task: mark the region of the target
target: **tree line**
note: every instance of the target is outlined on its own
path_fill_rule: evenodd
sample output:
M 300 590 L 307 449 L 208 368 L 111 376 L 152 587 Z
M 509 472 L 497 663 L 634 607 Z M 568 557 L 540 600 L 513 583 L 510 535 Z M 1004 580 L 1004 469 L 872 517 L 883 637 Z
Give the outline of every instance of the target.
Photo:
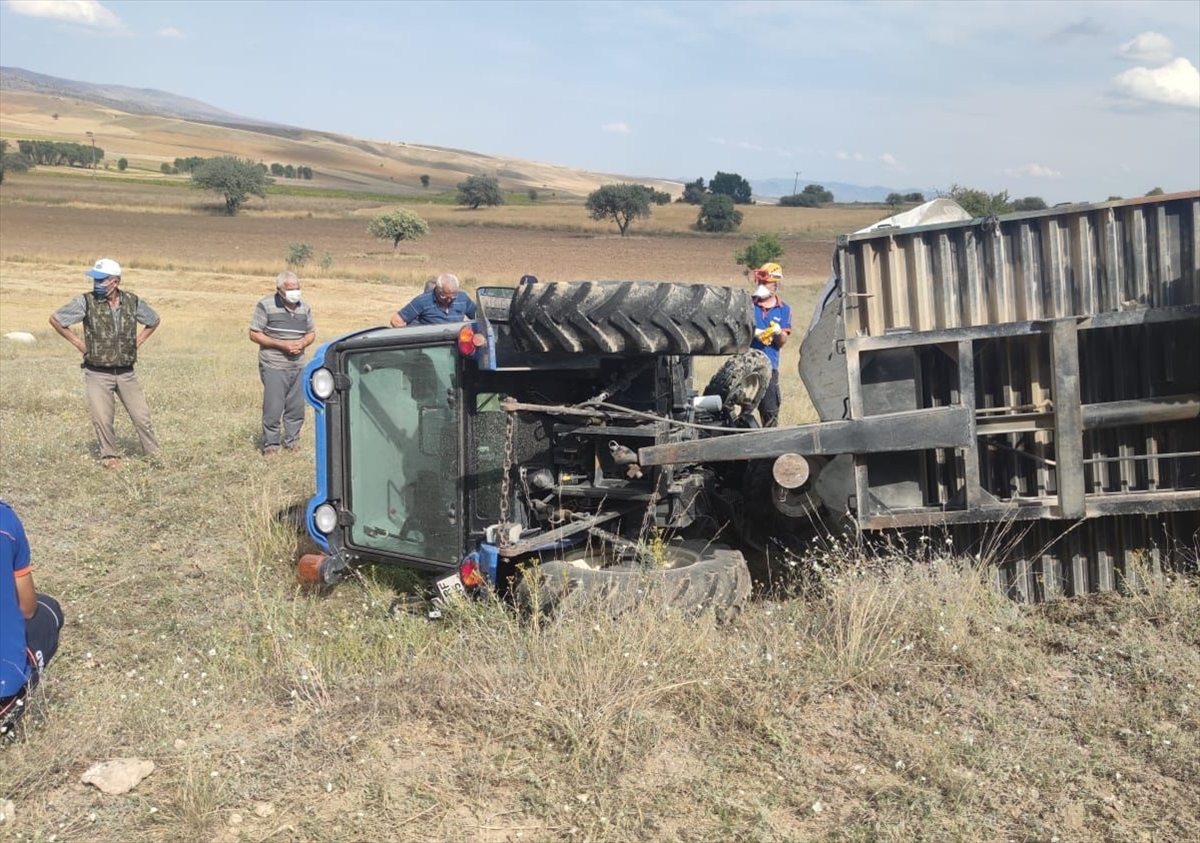
M 279 177 L 291 179 L 298 178 L 305 180 L 310 180 L 314 177 L 312 168 L 305 165 L 295 166 L 291 164 L 281 164 L 277 162 L 272 162 L 269 167 L 270 174 L 275 177 Z
M 17 144 L 20 155 L 26 159 L 29 165 L 56 166 L 70 166 L 91 167 L 96 165 L 104 159 L 105 153 L 101 147 L 73 142 L 18 140 Z

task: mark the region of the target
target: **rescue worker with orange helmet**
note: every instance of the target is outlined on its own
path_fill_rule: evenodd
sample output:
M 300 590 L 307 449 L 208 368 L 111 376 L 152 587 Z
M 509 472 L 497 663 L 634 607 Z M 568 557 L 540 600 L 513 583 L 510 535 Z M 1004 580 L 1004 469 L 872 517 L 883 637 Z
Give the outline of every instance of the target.
M 777 426 L 781 404 L 781 392 L 779 384 L 780 351 L 790 336 L 792 328 L 791 308 L 778 296 L 778 286 L 782 279 L 782 268 L 778 263 L 767 262 L 753 272 L 751 277 L 755 288 L 753 293 L 755 324 L 755 335 L 750 347 L 763 351 L 771 362 L 772 371 L 770 383 L 758 407 L 761 426 L 765 428 Z

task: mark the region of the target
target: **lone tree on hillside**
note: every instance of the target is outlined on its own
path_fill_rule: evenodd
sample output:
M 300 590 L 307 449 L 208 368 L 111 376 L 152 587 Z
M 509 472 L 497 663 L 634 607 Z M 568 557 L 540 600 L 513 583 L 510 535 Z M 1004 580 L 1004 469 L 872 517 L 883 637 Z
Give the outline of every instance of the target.
M 1017 212 L 1046 210 L 1048 207 L 1047 203 L 1040 197 L 1033 196 L 1017 199 L 1012 202 L 1012 210 Z
M 957 184 L 953 184 L 946 195 L 957 203 L 973 217 L 977 218 L 1008 213 L 1013 209 L 1007 191 L 994 194 L 990 194 L 982 190 L 970 188 Z
M 714 194 L 705 200 L 698 215 L 695 226 L 698 230 L 715 233 L 735 231 L 741 224 L 743 217 L 742 212 L 736 209 L 733 199 L 727 195 L 721 194 Z
M 373 236 L 384 240 L 391 239 L 393 243 L 393 249 L 397 248 L 400 241 L 405 240 L 415 240 L 429 233 L 428 224 L 414 212 L 406 209 L 397 209 L 373 218 L 369 224 L 368 231 Z
M 233 156 L 223 156 L 209 159 L 191 171 L 191 180 L 197 187 L 219 193 L 224 196 L 227 214 L 236 215 L 250 195 L 265 199 L 265 188 L 274 181 L 267 174 L 266 167 L 250 160 L 239 159 Z
M 768 262 L 778 262 L 784 253 L 784 249 L 778 235 L 771 233 L 765 233 L 757 236 L 744 250 L 738 251 L 735 255 L 735 263 L 744 266 L 749 270 L 757 268 Z
M 819 184 L 808 184 L 801 193 L 782 197 L 779 201 L 780 206 L 795 207 L 805 207 L 814 208 L 834 201 L 834 194 Z
M 618 226 L 621 236 L 625 236 L 627 228 L 633 220 L 640 218 L 649 218 L 651 214 L 651 191 L 644 186 L 629 184 L 611 184 L 602 186 L 589 194 L 585 201 L 585 206 L 593 220 L 612 219 Z
M 726 173 L 718 171 L 709 184 L 709 193 L 729 196 L 737 204 L 750 204 L 752 199 L 752 190 L 748 180 L 735 173 Z
M 478 175 L 469 177 L 457 185 L 457 204 L 466 205 L 473 209 L 477 209 L 481 205 L 496 206 L 505 204 L 504 197 L 496 177 L 484 175 Z
M 679 201 L 688 204 L 698 205 L 703 204 L 707 194 L 704 180 L 702 177 L 686 184 Z
M 422 188 L 429 189 L 431 179 L 429 175 L 425 174 L 420 176 L 420 181 Z

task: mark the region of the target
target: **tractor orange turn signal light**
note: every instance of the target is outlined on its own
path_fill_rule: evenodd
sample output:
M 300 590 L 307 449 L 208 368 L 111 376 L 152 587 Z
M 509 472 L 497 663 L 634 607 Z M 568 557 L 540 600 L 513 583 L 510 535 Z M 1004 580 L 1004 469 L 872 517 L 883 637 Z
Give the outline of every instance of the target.
M 463 326 L 459 332 L 457 340 L 457 346 L 461 355 L 469 357 L 474 355 L 477 349 L 483 346 L 486 342 L 486 338 L 481 334 L 476 332 L 472 326 L 468 324 Z
M 297 574 L 300 581 L 310 585 L 317 585 L 323 583 L 322 566 L 327 557 L 322 554 L 304 554 L 297 562 Z

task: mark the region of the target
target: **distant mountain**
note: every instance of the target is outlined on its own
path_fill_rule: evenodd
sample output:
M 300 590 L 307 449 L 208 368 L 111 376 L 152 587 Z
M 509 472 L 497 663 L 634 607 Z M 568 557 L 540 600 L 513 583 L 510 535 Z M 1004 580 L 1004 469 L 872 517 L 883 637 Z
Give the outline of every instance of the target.
M 281 124 L 241 116 L 214 107 L 200 101 L 153 89 L 134 88 L 125 86 L 96 84 L 64 79 L 12 67 L 0 67 L 0 91 L 20 91 L 81 99 L 104 106 L 115 108 L 127 113 L 172 117 L 188 120 L 234 125 L 248 125 L 281 128 Z
M 928 200 L 936 195 L 933 188 L 905 187 L 863 186 L 838 182 L 814 180 L 801 180 L 797 183 L 794 178 L 772 178 L 759 180 L 749 179 L 754 198 L 767 201 L 776 201 L 781 197 L 804 191 L 805 187 L 811 184 L 818 184 L 833 193 L 835 201 L 848 203 L 859 202 L 883 202 L 890 193 L 922 193 Z

